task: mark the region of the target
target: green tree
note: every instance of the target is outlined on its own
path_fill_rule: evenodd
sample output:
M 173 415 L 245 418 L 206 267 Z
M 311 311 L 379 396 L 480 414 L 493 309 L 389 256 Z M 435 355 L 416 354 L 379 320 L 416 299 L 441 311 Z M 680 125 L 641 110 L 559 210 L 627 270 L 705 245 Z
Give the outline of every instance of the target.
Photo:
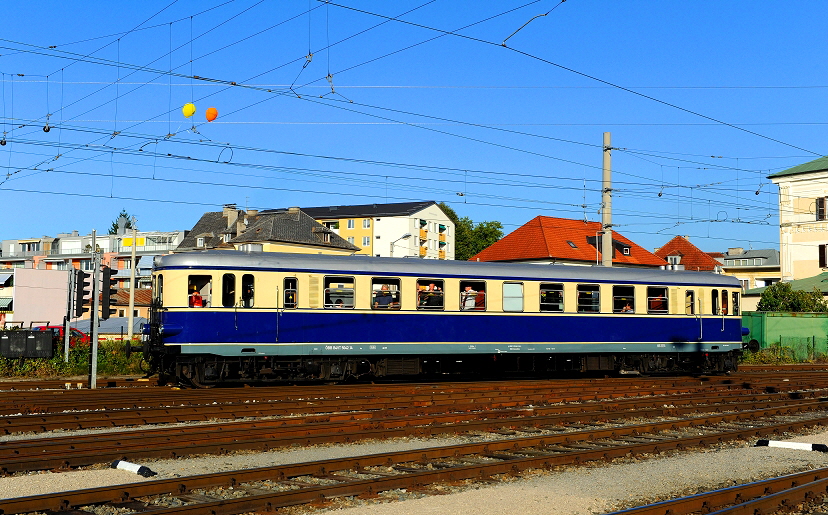
M 124 208 L 112 223 L 110 228 L 107 234 L 114 235 L 118 233 L 119 222 L 122 218 L 126 218 L 125 229 L 132 229 L 132 220 L 133 216 L 127 213 L 127 212 Z
M 828 312 L 828 306 L 821 292 L 816 288 L 810 292 L 802 290 L 794 290 L 789 283 L 783 282 L 777 282 L 765 288 L 761 296 L 760 301 L 757 307 L 757 311 L 774 312 Z
M 496 242 L 503 237 L 503 225 L 498 221 L 486 221 L 475 224 L 470 218 L 464 217 L 460 218 L 452 208 L 442 202 L 438 205 L 452 221 L 455 225 L 455 260 L 467 260 L 487 247 Z

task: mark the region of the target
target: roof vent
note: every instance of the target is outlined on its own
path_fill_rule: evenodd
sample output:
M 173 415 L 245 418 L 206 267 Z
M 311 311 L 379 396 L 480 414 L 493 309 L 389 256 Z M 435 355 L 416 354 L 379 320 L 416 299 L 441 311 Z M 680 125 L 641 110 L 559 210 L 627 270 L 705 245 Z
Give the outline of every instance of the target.
M 567 244 L 572 248 L 577 248 L 577 247 L 575 243 L 569 240 L 566 240 Z

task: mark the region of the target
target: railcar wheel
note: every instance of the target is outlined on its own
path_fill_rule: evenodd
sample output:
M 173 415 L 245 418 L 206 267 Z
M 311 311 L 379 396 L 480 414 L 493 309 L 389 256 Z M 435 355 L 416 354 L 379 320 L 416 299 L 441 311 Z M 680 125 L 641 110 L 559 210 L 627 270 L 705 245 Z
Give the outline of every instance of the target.
M 204 382 L 205 370 L 205 364 L 203 363 L 192 364 L 192 369 L 193 371 L 192 376 L 189 380 L 192 385 L 197 388 L 202 389 L 207 389 L 215 387 L 217 385 Z

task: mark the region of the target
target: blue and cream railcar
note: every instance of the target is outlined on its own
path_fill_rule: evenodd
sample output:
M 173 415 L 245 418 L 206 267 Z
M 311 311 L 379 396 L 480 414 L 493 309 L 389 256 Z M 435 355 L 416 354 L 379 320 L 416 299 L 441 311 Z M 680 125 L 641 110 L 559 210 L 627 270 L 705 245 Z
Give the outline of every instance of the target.
M 143 349 L 149 362 L 162 376 L 202 384 L 236 381 L 296 380 L 459 372 L 515 372 L 608 371 L 630 373 L 734 370 L 741 347 L 740 284 L 735 278 L 707 273 L 615 268 L 470 262 L 226 251 L 203 251 L 157 257 L 153 274 L 153 309 Z

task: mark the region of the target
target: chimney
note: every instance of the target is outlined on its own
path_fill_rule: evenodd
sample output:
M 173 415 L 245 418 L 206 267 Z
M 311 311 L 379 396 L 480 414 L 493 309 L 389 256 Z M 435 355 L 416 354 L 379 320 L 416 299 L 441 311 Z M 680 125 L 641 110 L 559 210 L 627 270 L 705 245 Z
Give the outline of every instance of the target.
M 684 235 L 682 236 L 685 240 L 689 241 L 690 240 L 690 236 L 688 235 Z
M 248 209 L 246 213 L 249 216 L 257 216 L 258 214 L 258 210 L 256 209 Z
M 288 209 L 288 213 L 299 213 L 300 209 L 299 207 L 289 207 Z
M 223 208 L 223 215 L 227 220 L 226 228 L 231 228 L 235 225 L 238 218 L 238 212 L 235 204 L 226 204 Z

